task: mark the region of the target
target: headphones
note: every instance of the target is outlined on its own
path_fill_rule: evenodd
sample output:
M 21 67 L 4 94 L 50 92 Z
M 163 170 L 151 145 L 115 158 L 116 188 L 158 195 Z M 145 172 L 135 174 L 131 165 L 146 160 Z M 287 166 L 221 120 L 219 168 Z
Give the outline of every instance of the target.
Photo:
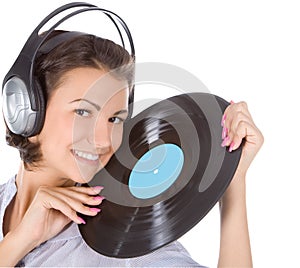
M 29 37 L 12 67 L 6 75 L 3 81 L 2 87 L 3 103 L 3 111 L 4 119 L 8 128 L 14 133 L 26 137 L 37 135 L 41 130 L 43 126 L 45 117 L 46 103 L 43 90 L 34 74 L 35 61 L 39 53 L 47 53 L 63 42 L 72 38 L 87 33 L 68 31 L 63 31 L 59 34 L 47 40 L 50 34 L 62 23 L 66 20 L 78 14 L 89 11 L 100 11 L 109 17 L 115 26 L 120 36 L 123 48 L 125 49 L 124 39 L 118 26 L 117 22 L 122 26 L 126 33 L 131 49 L 131 55 L 135 60 L 135 50 L 131 34 L 125 22 L 116 14 L 110 11 L 85 2 L 73 2 L 59 7 L 42 20 L 38 26 L 34 30 Z M 51 19 L 62 12 L 72 8 L 81 8 L 69 13 L 51 27 L 42 35 L 38 34 L 41 28 Z M 132 114 L 132 108 L 134 89 L 132 89 L 129 99 L 129 118 Z

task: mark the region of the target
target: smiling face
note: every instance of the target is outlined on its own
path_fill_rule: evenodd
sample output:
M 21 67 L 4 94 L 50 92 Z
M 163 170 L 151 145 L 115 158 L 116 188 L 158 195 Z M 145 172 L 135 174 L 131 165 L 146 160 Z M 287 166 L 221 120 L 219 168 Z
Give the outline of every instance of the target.
M 86 67 L 84 68 L 77 68 L 67 72 L 62 78 L 60 85 L 53 93 L 48 102 L 44 126 L 38 137 L 40 143 L 43 156 L 42 168 L 46 170 L 52 177 L 73 179 L 74 182 L 85 183 L 92 179 L 96 172 L 106 165 L 113 154 L 119 147 L 122 141 L 123 127 L 123 121 L 127 118 L 128 112 L 128 101 L 129 91 L 127 83 L 116 79 L 109 73 L 95 68 Z

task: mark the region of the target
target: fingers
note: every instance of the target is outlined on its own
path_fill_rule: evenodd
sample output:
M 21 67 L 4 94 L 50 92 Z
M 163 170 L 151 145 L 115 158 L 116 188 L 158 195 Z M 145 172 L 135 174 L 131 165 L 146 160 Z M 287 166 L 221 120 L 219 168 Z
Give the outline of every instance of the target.
M 75 186 L 71 187 L 66 187 L 61 189 L 67 189 L 74 190 L 74 191 L 90 195 L 94 195 L 99 194 L 104 187 L 103 186 L 87 187 L 80 187 Z
M 226 109 L 223 116 L 221 123 L 223 127 L 222 136 L 223 141 L 221 145 L 223 146 L 229 146 L 229 152 L 233 151 L 239 147 L 244 139 L 249 143 L 257 143 L 260 135 L 259 131 L 255 125 L 251 116 L 248 110 L 247 104 L 244 102 L 235 103 L 231 102 L 231 103 Z
M 53 189 L 51 190 L 56 192 L 58 196 L 64 200 L 66 202 L 72 201 L 70 200 L 73 199 L 77 200 L 83 204 L 94 206 L 98 205 L 103 201 L 104 197 L 98 195 L 101 191 L 104 188 L 100 186 L 92 187 L 77 187 L 73 186 L 75 187 L 54 187 L 50 189 Z
M 255 134 L 255 132 L 253 126 L 249 121 L 245 120 L 239 120 L 241 121 L 234 122 L 232 123 L 226 136 L 223 141 L 222 146 L 229 146 L 229 152 L 231 152 L 236 149 L 240 146 L 244 138 L 245 138 L 249 141 L 251 136 Z
M 77 211 L 78 212 L 84 215 L 93 216 L 97 215 L 101 210 L 98 208 L 85 206 L 88 205 L 95 206 L 100 205 L 104 198 L 98 195 L 103 188 L 99 187 L 49 187 L 43 186 L 39 188 L 37 196 L 41 201 L 43 207 L 49 210 L 52 209 L 59 211 L 73 221 L 78 224 L 85 224 L 84 220 L 77 215 Z
M 42 196 L 44 200 L 43 199 L 43 204 L 46 209 L 54 209 L 61 212 L 63 214 L 75 223 L 80 224 L 84 223 L 83 219 L 81 218 L 77 215 L 75 210 L 70 205 L 66 203 L 62 200 L 58 198 L 54 195 L 47 191 L 41 191 L 40 196 Z

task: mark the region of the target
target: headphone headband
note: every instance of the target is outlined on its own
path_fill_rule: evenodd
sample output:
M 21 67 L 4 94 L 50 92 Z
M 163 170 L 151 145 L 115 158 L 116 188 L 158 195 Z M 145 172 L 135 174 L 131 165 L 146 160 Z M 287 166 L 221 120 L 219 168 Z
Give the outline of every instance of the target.
M 34 68 L 35 60 L 40 49 L 54 30 L 65 21 L 74 16 L 89 11 L 99 11 L 108 16 L 115 26 L 120 36 L 123 48 L 125 49 L 125 45 L 123 37 L 118 24 L 119 23 L 126 33 L 128 41 L 130 45 L 131 55 L 135 59 L 135 51 L 132 36 L 126 24 L 123 19 L 112 11 L 100 8 L 92 4 L 81 2 L 74 2 L 62 6 L 56 9 L 43 19 L 34 30 L 33 30 L 12 67 L 6 75 L 3 81 L 2 88 L 4 98 L 3 111 L 5 120 L 9 129 L 13 132 L 27 137 L 35 135 L 41 130 L 41 126 L 37 127 L 37 124 L 40 125 L 38 116 L 43 121 L 44 115 L 39 115 L 40 111 L 44 112 L 44 98 L 36 87 L 36 82 L 34 76 Z M 46 23 L 62 12 L 75 7 L 81 8 L 71 12 L 52 25 L 43 35 L 39 35 L 39 32 Z M 16 96 L 20 98 L 21 94 L 30 100 L 26 100 L 20 99 L 21 103 L 17 100 Z M 60 42 L 56 42 L 56 46 L 68 39 L 67 34 Z M 29 113 L 24 115 L 18 116 L 22 113 Z M 73 32 L 76 34 L 81 34 L 78 32 Z M 24 112 L 24 110 L 28 110 L 28 112 Z M 69 34 L 73 36 L 75 34 Z M 12 107 L 12 105 L 18 107 Z M 30 106 L 28 109 L 28 103 Z
M 113 12 L 109 10 L 103 9 L 91 4 L 83 2 L 74 2 L 62 6 L 58 8 L 52 12 L 40 22 L 38 26 L 34 29 L 21 51 L 19 56 L 24 55 L 25 58 L 33 59 L 31 61 L 33 66 L 38 50 L 52 32 L 60 25 L 65 21 L 70 18 L 81 13 L 89 11 L 100 11 L 109 17 L 116 27 L 120 36 L 122 43 L 123 47 L 125 48 L 124 40 L 121 32 L 116 22 L 112 16 L 115 16 L 125 31 L 127 35 L 131 50 L 131 56 L 135 59 L 135 50 L 133 40 L 130 31 L 125 22 L 122 18 Z M 42 37 L 38 34 L 42 27 L 48 22 L 56 16 L 62 12 L 75 7 L 88 7 L 81 9 L 77 10 L 65 16 L 52 26 L 46 32 Z M 11 72 L 14 65 L 4 78 L 3 85 L 13 75 Z M 30 81 L 28 81 L 32 87 L 33 67 L 31 65 L 30 72 Z

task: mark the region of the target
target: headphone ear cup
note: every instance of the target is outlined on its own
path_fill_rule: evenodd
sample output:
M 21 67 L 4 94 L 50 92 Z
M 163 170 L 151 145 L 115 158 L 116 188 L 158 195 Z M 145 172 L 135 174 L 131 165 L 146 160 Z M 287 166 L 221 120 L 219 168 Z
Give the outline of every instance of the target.
M 3 114 L 7 127 L 14 133 L 18 135 L 27 136 L 26 133 L 31 132 L 34 122 L 36 118 L 36 112 L 32 110 L 30 96 L 26 85 L 23 80 L 16 76 L 8 79 L 3 88 Z
M 42 89 L 40 85 L 37 81 L 34 81 L 33 89 L 29 91 L 28 90 L 24 81 L 16 76 L 8 79 L 3 88 L 3 114 L 7 127 L 14 133 L 26 137 L 34 136 L 40 132 L 44 123 L 45 111 L 45 101 Z M 37 108 L 33 110 L 32 106 Z

